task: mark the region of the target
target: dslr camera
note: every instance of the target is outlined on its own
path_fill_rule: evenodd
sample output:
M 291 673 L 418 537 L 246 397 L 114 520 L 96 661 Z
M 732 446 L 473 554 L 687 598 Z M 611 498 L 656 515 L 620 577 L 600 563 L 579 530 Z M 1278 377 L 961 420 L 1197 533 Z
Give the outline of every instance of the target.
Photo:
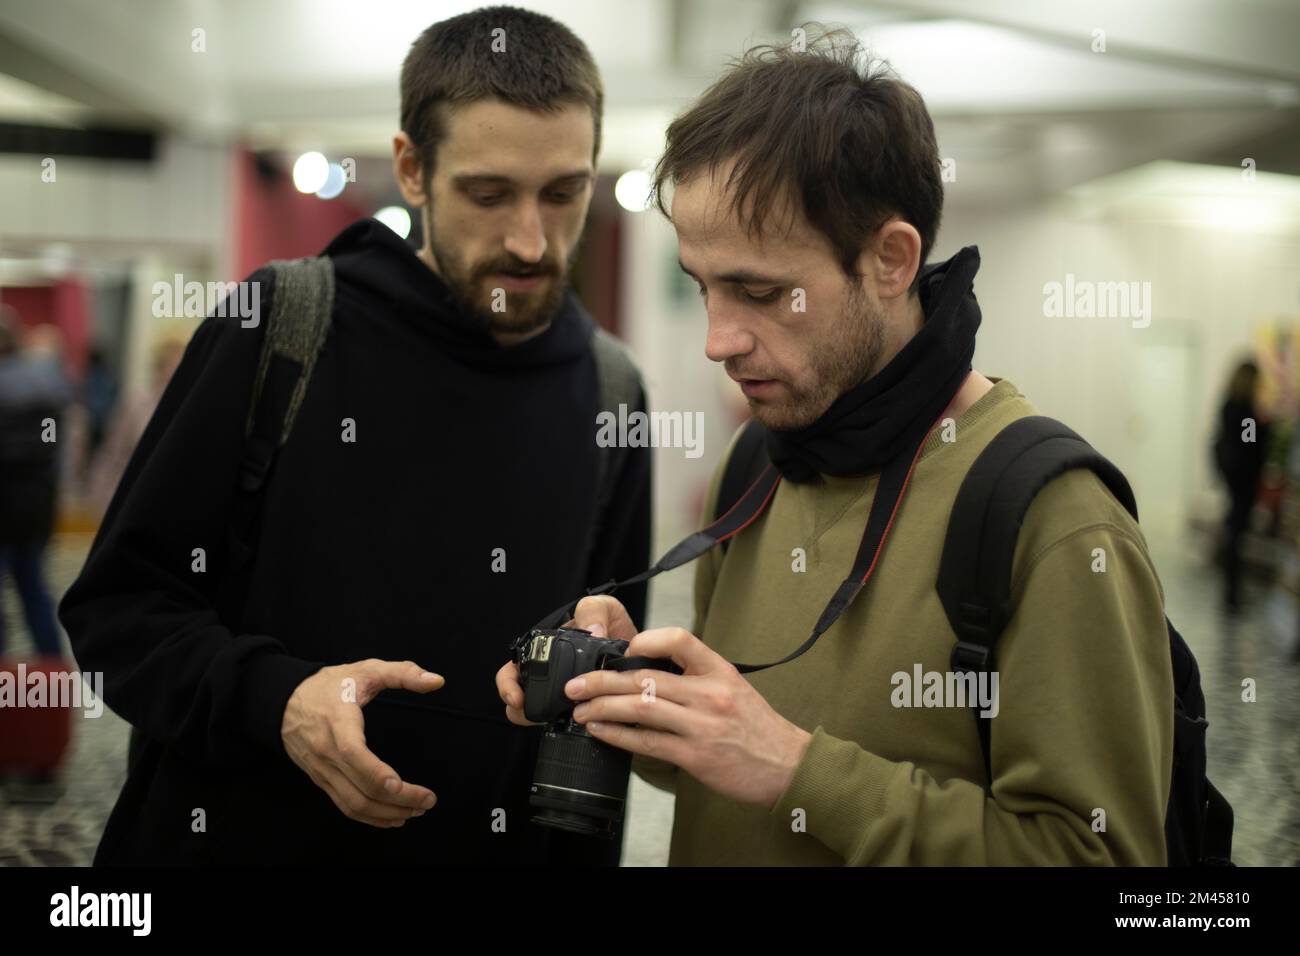
M 591 671 L 651 668 L 678 673 L 682 672 L 672 661 L 625 657 L 628 641 L 594 637 L 589 631 L 564 627 L 556 629 L 532 629 L 510 646 L 524 693 L 524 715 L 531 721 L 544 725 L 529 801 L 536 811 L 532 822 L 577 833 L 612 839 L 618 835 L 624 811 L 632 754 L 599 741 L 572 718 L 574 704 L 563 692 L 568 681 Z

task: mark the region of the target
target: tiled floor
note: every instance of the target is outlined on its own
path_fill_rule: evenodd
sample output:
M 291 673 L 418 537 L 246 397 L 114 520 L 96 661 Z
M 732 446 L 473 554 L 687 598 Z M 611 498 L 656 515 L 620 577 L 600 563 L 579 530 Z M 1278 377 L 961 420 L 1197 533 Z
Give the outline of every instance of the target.
M 89 865 L 113 804 L 125 778 L 126 755 L 129 725 L 105 707 L 98 719 L 73 714 L 72 742 L 61 778 L 62 795 L 54 805 L 17 802 L 9 786 L 0 787 L 0 865 Z M 48 552 L 46 568 L 51 588 L 60 596 L 79 571 L 90 542 L 86 536 L 58 536 Z M 33 652 L 11 581 L 0 582 L 0 613 L 4 613 L 7 626 L 8 655 L 24 657 Z
M 1300 865 L 1300 665 L 1290 658 L 1300 626 L 1290 602 L 1257 588 L 1251 608 L 1238 622 L 1223 622 L 1217 607 L 1218 581 L 1191 551 L 1153 540 L 1152 548 L 1166 591 L 1169 614 L 1198 657 L 1210 718 L 1210 776 L 1236 809 L 1234 858 L 1240 865 Z M 101 719 L 74 718 L 74 742 L 63 776 L 64 796 L 51 806 L 19 804 L 0 794 L 0 865 L 87 864 L 124 776 L 127 726 L 107 710 Z M 624 855 L 624 865 L 661 865 L 666 862 L 673 798 L 633 778 Z M 650 624 L 657 626 L 690 622 L 690 573 L 679 571 L 656 579 Z M 60 594 L 75 576 L 89 541 L 66 536 L 53 544 L 48 565 L 53 586 Z M 10 652 L 23 655 L 31 648 L 20 625 L 14 593 L 7 582 L 0 586 L 0 607 L 10 625 Z M 1256 683 L 1257 701 L 1242 701 L 1242 681 L 1248 677 Z
M 1233 860 L 1242 866 L 1300 866 L 1300 664 L 1294 657 L 1300 626 L 1294 601 L 1274 589 L 1255 588 L 1248 612 L 1236 620 L 1225 619 L 1219 609 L 1220 581 L 1191 557 L 1190 550 L 1176 550 L 1152 541 L 1153 556 L 1165 588 L 1167 613 L 1196 656 L 1207 704 L 1208 728 L 1208 775 L 1232 806 L 1235 814 Z M 1253 680 L 1256 701 L 1244 702 L 1243 681 Z

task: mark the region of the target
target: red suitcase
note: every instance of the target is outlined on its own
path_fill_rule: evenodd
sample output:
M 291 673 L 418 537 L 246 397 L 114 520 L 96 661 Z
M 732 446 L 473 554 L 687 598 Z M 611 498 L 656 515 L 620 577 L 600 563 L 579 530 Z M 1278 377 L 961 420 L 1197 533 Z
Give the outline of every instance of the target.
M 65 675 L 72 673 L 78 683 L 81 679 L 74 664 L 59 657 L 46 656 L 22 661 L 7 659 L 0 660 L 0 772 L 53 773 L 61 766 L 70 743 L 73 708 L 63 695 L 52 693 L 51 688 L 68 685 Z M 44 701 L 35 698 L 36 688 L 43 683 L 45 688 Z M 30 706 L 34 701 L 40 706 Z

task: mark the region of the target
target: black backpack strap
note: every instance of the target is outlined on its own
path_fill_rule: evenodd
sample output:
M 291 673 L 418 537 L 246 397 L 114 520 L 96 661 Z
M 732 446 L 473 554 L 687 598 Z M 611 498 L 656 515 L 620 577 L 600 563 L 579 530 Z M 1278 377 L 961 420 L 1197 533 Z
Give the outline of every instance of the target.
M 625 405 L 630 413 L 641 409 L 643 392 L 641 376 L 625 345 L 614 336 L 597 325 L 590 341 L 598 382 L 598 412 L 608 411 L 618 418 L 620 405 Z M 607 447 L 596 443 L 596 497 L 585 549 L 584 567 L 591 570 L 593 557 L 602 535 L 605 517 L 631 450 L 617 445 Z
M 325 256 L 272 262 L 275 278 L 272 302 L 250 401 L 238 474 L 232 529 L 237 541 L 247 544 L 250 540 L 261 497 L 277 451 L 288 438 L 331 327 L 334 296 L 334 271 L 331 258 Z
M 1207 789 L 1207 798 L 1204 833 L 1204 839 L 1200 864 L 1208 866 L 1232 866 L 1231 858 L 1232 836 L 1234 825 L 1234 813 L 1229 803 L 1207 778 L 1205 782 Z
M 936 587 L 951 626 L 958 638 L 950 661 L 954 673 L 985 672 L 994 670 L 994 648 L 1011 615 L 1011 591 L 1014 554 L 1025 515 L 1038 492 L 1055 477 L 1074 468 L 1091 468 L 1136 520 L 1137 509 L 1130 487 L 1121 472 L 1068 426 L 1046 416 L 1030 416 L 1015 421 L 1002 430 L 979 455 L 960 486 L 948 524 Z M 991 719 L 977 717 L 977 721 L 988 779 L 992 780 L 989 743 Z
M 757 419 L 751 418 L 744 426 L 726 463 L 713 516 L 715 521 L 730 511 L 769 464 L 769 457 L 766 450 L 765 431 Z M 724 554 L 729 544 L 729 539 L 724 539 L 721 544 Z

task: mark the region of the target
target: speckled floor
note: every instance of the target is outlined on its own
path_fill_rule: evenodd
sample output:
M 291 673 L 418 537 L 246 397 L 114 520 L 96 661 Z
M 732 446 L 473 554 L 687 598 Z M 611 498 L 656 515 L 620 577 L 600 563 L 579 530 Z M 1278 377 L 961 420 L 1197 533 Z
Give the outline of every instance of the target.
M 1291 658 L 1300 626 L 1292 603 L 1257 586 L 1249 610 L 1238 621 L 1224 621 L 1217 607 L 1218 581 L 1197 555 L 1170 542 L 1150 542 L 1165 587 L 1169 614 L 1198 657 L 1210 717 L 1209 775 L 1235 808 L 1234 859 L 1241 865 L 1300 865 L 1300 665 Z M 124 777 L 128 727 L 107 710 L 100 719 L 74 718 L 74 740 L 61 779 L 63 793 L 54 804 L 17 803 L 10 791 L 0 787 L 0 865 L 87 865 Z M 624 865 L 664 865 L 672 819 L 672 798 L 633 777 L 623 858 Z M 690 574 L 674 573 L 656 580 L 650 623 L 655 626 L 690 621 Z M 85 537 L 56 538 L 47 562 L 52 586 L 60 594 L 76 575 L 89 542 Z M 0 611 L 9 623 L 9 653 L 24 657 L 30 650 L 10 583 L 0 584 Z M 1253 704 L 1242 701 L 1242 680 L 1254 679 L 1258 698 Z
M 21 802 L 10 780 L 0 786 L 0 865 L 89 865 L 114 802 L 124 781 L 129 725 L 106 707 L 97 719 L 73 714 L 72 740 L 58 784 L 63 793 L 53 804 Z M 84 536 L 56 536 L 47 554 L 48 583 L 56 595 L 61 595 L 79 572 L 91 539 Z M 0 610 L 7 624 L 7 656 L 26 657 L 34 651 L 10 580 L 0 582 Z
M 1152 543 L 1153 557 L 1165 588 L 1167 612 L 1196 656 L 1207 702 L 1208 730 L 1208 775 L 1235 810 L 1233 860 L 1241 866 L 1300 866 L 1300 664 L 1294 656 L 1300 625 L 1294 600 L 1262 586 L 1248 592 L 1249 608 L 1238 620 L 1225 619 L 1218 606 L 1221 588 L 1218 578 L 1189 553 Z M 1243 680 L 1254 680 L 1256 701 L 1243 701 Z

